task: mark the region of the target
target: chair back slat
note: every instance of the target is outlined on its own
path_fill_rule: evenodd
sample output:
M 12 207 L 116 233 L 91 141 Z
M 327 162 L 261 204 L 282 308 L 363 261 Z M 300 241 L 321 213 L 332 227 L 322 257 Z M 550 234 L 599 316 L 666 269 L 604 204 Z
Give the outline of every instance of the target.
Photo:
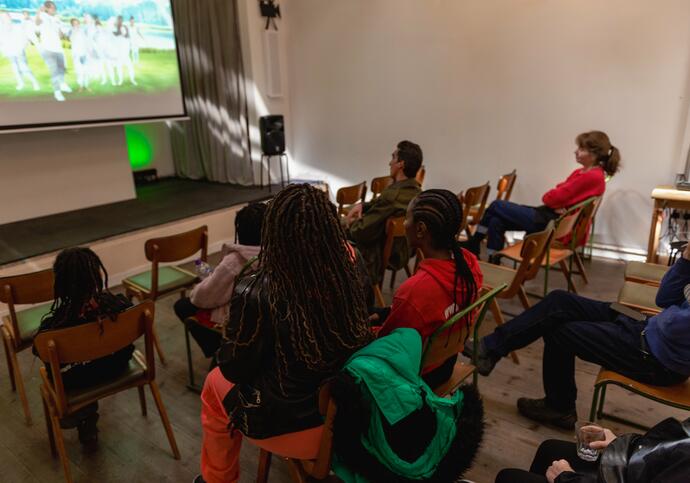
M 378 177 L 371 180 L 371 186 L 372 200 L 377 198 L 381 194 L 384 189 L 393 184 L 394 180 L 391 176 L 384 176 L 382 177 Z
M 422 368 L 430 367 L 443 363 L 449 358 L 461 352 L 472 327 L 483 319 L 489 302 L 499 293 L 505 289 L 507 285 L 503 284 L 480 296 L 471 304 L 456 314 L 438 328 L 434 332 L 426 341 L 422 361 Z M 461 322 L 469 318 L 466 324 Z
M 556 225 L 554 235 L 554 239 L 560 239 L 568 236 L 573 234 L 574 229 L 579 217 L 583 207 L 577 207 L 579 208 L 569 210 L 558 219 L 556 221 Z
M 208 245 L 208 229 L 205 225 L 198 228 L 182 233 L 169 236 L 150 239 L 145 242 L 145 254 L 148 261 L 165 263 L 178 261 L 190 257 L 201 250 L 201 259 L 205 261 L 207 257 Z
M 346 213 L 345 207 L 348 205 L 352 205 L 359 202 L 364 202 L 367 188 L 365 181 L 356 185 L 340 188 L 336 194 L 336 201 L 338 205 L 338 214 L 342 216 Z
M 405 216 L 400 216 L 398 217 L 392 217 L 387 220 L 386 225 L 386 237 L 384 245 L 382 260 L 382 270 L 384 271 L 388 267 L 394 244 L 396 238 L 405 238 L 405 229 L 404 224 Z
M 497 186 L 497 193 L 496 200 L 500 200 L 509 201 L 512 194 L 512 191 L 517 177 L 515 169 L 511 172 L 500 177 Z
M 573 230 L 572 247 L 576 248 L 585 244 L 587 240 L 590 227 L 593 219 L 601 203 L 602 198 L 598 196 L 590 198 L 586 204 L 582 207 L 577 221 Z
M 472 221 L 469 223 L 473 225 L 479 223 L 485 211 L 489 193 L 490 191 L 490 185 L 488 182 L 483 185 L 469 188 L 464 192 L 463 201 L 463 213 L 466 220 L 468 220 L 471 212 L 472 214 Z
M 132 343 L 146 333 L 148 324 L 152 324 L 154 315 L 154 304 L 151 300 L 144 302 L 119 314 L 115 321 L 105 318 L 99 321 L 61 329 L 50 330 L 39 333 L 33 341 L 41 360 L 45 362 L 50 362 L 50 346 L 54 346 L 58 364 L 70 364 L 91 361 L 114 353 Z
M 42 303 L 53 300 L 54 296 L 53 286 L 54 282 L 54 275 L 52 269 L 46 269 L 41 271 L 5 277 L 0 278 L 0 302 L 17 305 Z

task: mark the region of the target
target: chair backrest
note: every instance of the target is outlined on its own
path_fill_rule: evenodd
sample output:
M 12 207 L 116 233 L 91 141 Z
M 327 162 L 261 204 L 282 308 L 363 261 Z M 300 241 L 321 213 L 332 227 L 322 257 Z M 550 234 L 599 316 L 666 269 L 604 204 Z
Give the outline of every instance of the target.
M 372 195 L 372 200 L 377 198 L 381 193 L 384 189 L 393 184 L 394 180 L 391 176 L 382 176 L 384 177 L 379 177 L 372 179 L 370 188 Z
M 418 171 L 416 175 L 416 179 L 420 185 L 420 186 L 423 185 L 426 173 L 425 166 L 422 165 Z
M 365 181 L 356 185 L 340 188 L 336 194 L 336 201 L 338 204 L 338 215 L 342 216 L 346 214 L 345 205 L 352 205 L 358 202 L 364 202 L 367 188 Z
M 516 293 L 517 289 L 526 281 L 534 279 L 538 272 L 554 237 L 555 222 L 551 221 L 543 231 L 527 235 L 523 241 L 520 255 L 521 261 L 512 282 L 505 295 Z
M 388 267 L 394 244 L 396 238 L 405 238 L 405 229 L 404 224 L 405 216 L 400 216 L 398 217 L 392 217 L 387 219 L 385 232 L 386 234 L 386 238 L 384 243 L 382 261 L 382 271 L 385 272 L 385 269 Z
M 51 365 L 52 380 L 59 408 L 66 409 L 66 398 L 60 369 L 61 365 L 91 361 L 114 353 L 132 343 L 144 335 L 147 373 L 147 379 L 152 380 L 155 376 L 155 369 L 152 346 L 152 331 L 155 307 L 154 302 L 148 300 L 119 314 L 114 321 L 107 318 L 98 321 L 67 328 L 44 331 L 35 336 L 34 345 L 41 360 Z
M 490 189 L 490 184 L 488 182 L 483 185 L 469 188 L 464 192 L 463 201 L 463 209 L 466 220 L 472 212 L 472 221 L 469 223 L 473 225 L 479 223 L 484 213 L 486 206 Z
M 556 224 L 553 238 L 556 240 L 566 237 L 572 236 L 575 227 L 583 207 L 582 205 L 577 205 L 569 209 L 555 221 Z
M 572 248 L 576 248 L 585 244 L 587 240 L 591 223 L 600 205 L 602 198 L 599 196 L 588 198 L 582 206 L 576 223 L 573 229 L 573 234 L 571 242 Z
M 511 173 L 506 174 L 500 177 L 497 186 L 497 191 L 496 200 L 500 200 L 509 201 L 512 194 L 512 191 L 517 177 L 515 168 Z
M 319 409 L 320 413 L 324 418 L 323 428 L 318 453 L 316 459 L 312 460 L 302 460 L 301 463 L 306 473 L 317 480 L 323 480 L 329 475 L 331 467 L 333 448 L 333 426 L 337 408 L 335 402 L 331 396 L 331 389 L 330 382 L 326 382 L 321 388 L 319 394 Z
M 154 262 L 164 263 L 180 261 L 193 255 L 201 250 L 201 259 L 206 261 L 208 248 L 208 229 L 205 225 L 189 231 L 169 236 L 150 239 L 145 242 L 145 253 L 147 260 Z
M 442 363 L 452 356 L 462 351 L 471 327 L 476 326 L 481 323 L 492 299 L 499 293 L 505 289 L 507 285 L 503 284 L 478 297 L 476 301 L 456 314 L 434 331 L 425 343 L 421 367 L 424 368 Z M 467 318 L 471 318 L 466 325 L 461 322 Z M 476 318 L 472 319 L 476 314 Z
M 52 269 L 46 269 L 40 271 L 0 278 L 0 301 L 8 305 L 13 334 L 17 339 L 19 332 L 15 305 L 36 304 L 54 300 L 54 273 Z

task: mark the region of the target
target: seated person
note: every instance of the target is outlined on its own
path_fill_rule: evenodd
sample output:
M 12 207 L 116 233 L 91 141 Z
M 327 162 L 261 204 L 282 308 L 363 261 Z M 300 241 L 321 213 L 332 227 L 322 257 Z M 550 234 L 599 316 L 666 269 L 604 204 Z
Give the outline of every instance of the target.
M 189 298 L 183 298 L 174 303 L 174 311 L 183 323 L 189 317 L 195 316 L 199 323 L 191 324 L 189 328 L 191 334 L 207 358 L 212 358 L 220 346 L 222 336 L 218 329 L 224 325 L 229 313 L 229 304 L 233 291 L 235 279 L 251 258 L 258 256 L 261 242 L 261 230 L 266 207 L 265 203 L 251 203 L 237 212 L 235 220 L 236 241 L 240 244 L 223 245 L 221 261 L 211 274 L 194 287 Z M 214 358 L 211 367 L 215 366 Z
M 420 146 L 410 141 L 401 141 L 393 153 L 389 164 L 390 170 L 390 176 L 394 179 L 394 183 L 385 189 L 378 198 L 370 202 L 356 204 L 345 218 L 344 222 L 349 229 L 349 238 L 356 243 L 365 260 L 370 277 L 373 284 L 379 283 L 384 270 L 381 258 L 386 235 L 385 231 L 388 218 L 396 216 L 403 216 L 410 201 L 422 191 L 415 177 L 423 162 L 423 155 Z M 409 261 L 409 252 L 405 242 L 401 240 L 394 245 L 390 263 L 394 268 L 401 268 Z
M 572 172 L 568 178 L 542 196 L 543 206 L 531 207 L 503 200 L 497 200 L 491 203 L 481 220 L 474 235 L 465 243 L 466 247 L 478 256 L 481 242 L 486 236 L 489 257 L 503 249 L 505 232 L 511 230 L 531 233 L 542 231 L 550 221 L 556 219 L 570 207 L 591 197 L 604 195 L 605 190 L 605 177 L 612 176 L 619 170 L 620 154 L 617 148 L 613 146 L 605 132 L 593 131 L 577 135 L 575 156 L 576 160 L 582 167 Z
M 106 317 L 115 320 L 118 313 L 133 305 L 122 294 L 114 295 L 108 291 L 108 274 L 99 257 L 89 248 L 76 247 L 66 249 L 58 254 L 53 266 L 55 299 L 48 314 L 42 319 L 38 332 L 67 328 L 96 321 Z M 110 355 L 88 362 L 61 368 L 65 390 L 87 388 L 108 379 L 113 379 L 127 370 L 135 347 L 130 345 Z M 94 445 L 97 441 L 98 402 L 96 402 L 61 420 L 62 429 L 77 428 L 80 442 L 86 445 Z
M 503 469 L 496 477 L 495 483 L 600 483 L 624 481 L 628 483 L 687 483 L 690 469 L 690 419 L 681 422 L 669 417 L 643 434 L 627 434 L 617 438 L 609 429 L 604 429 L 605 440 L 589 443 L 590 448 L 603 451 L 597 462 L 588 462 L 578 458 L 576 444 L 570 441 L 548 440 L 541 444 L 535 456 L 529 471 L 514 469 Z
M 258 271 L 236 282 L 227 329 L 228 338 L 217 353 L 219 367 L 211 371 L 205 382 L 201 397 L 203 438 L 200 482 L 225 483 L 238 481 L 240 447 L 243 436 L 272 452 L 294 458 L 315 458 L 318 450 L 322 428 L 322 420 L 318 408 L 318 391 L 323 382 L 340 370 L 351 354 L 368 343 L 372 337 L 368 326 L 364 287 L 357 273 L 353 251 L 347 243 L 335 210 L 326 193 L 305 184 L 286 187 L 269 204 L 264 225 Z
M 517 405 L 521 414 L 536 421 L 550 423 L 566 429 L 572 429 L 577 418 L 575 407 L 577 392 L 574 375 L 575 357 L 594 363 L 646 384 L 669 386 L 684 382 L 690 375 L 690 302 L 683 293 L 690 281 L 690 244 L 682 256 L 663 277 L 656 299 L 657 305 L 664 308 L 662 312 L 648 318 L 643 316 L 636 318 L 617 312 L 612 304 L 593 300 L 559 290 L 551 292 L 540 302 L 513 319 L 500 326 L 491 334 L 480 340 L 477 364 L 480 374 L 488 375 L 498 361 L 512 351 L 525 347 L 542 336 L 544 340 L 543 375 L 545 399 L 519 398 Z M 467 344 L 464 353 L 471 356 L 471 347 Z
M 416 329 L 425 341 L 435 330 L 456 313 L 474 302 L 483 281 L 478 261 L 474 255 L 460 247 L 456 239 L 462 220 L 462 208 L 456 195 L 447 190 L 435 189 L 424 191 L 409 204 L 405 222 L 407 243 L 412 250 L 420 249 L 424 256 L 415 274 L 404 282 L 395 293 L 390 311 L 378 331 L 378 336 L 383 336 L 400 327 L 410 327 Z M 428 368 L 423 375 L 425 382 L 433 388 L 448 380 L 457 359 L 455 355 L 439 368 Z

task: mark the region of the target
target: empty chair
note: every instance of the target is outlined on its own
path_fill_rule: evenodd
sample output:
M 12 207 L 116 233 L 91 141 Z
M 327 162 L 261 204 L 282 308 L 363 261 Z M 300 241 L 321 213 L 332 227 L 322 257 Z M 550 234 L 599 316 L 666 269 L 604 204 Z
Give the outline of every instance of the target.
M 625 273 L 625 280 L 627 281 L 658 286 L 666 273 L 670 267 L 663 265 L 633 261 L 631 261 L 626 264 Z
M 340 188 L 336 194 L 336 201 L 338 205 L 338 216 L 346 216 L 352 205 L 360 202 L 363 203 L 365 199 L 367 189 L 366 182 L 363 182 L 356 185 Z
M 662 308 L 656 305 L 656 297 L 659 287 L 654 285 L 637 283 L 629 281 L 625 281 L 623 286 L 620 291 L 618 297 L 618 303 L 647 314 L 655 314 L 661 312 Z
M 465 231 L 468 237 L 472 235 L 474 227 L 479 223 L 483 216 L 487 205 L 488 196 L 490 191 L 490 185 L 488 182 L 483 185 L 469 188 L 464 193 L 462 199 L 466 216 L 466 224 Z
M 517 177 L 515 168 L 512 172 L 501 176 L 498 181 L 497 186 L 496 200 L 500 200 L 509 201 L 511 197 L 515 182 Z
M 18 353 L 32 346 L 34 337 L 40 325 L 43 316 L 49 312 L 51 304 L 46 302 L 52 301 L 54 297 L 53 287 L 54 277 L 52 268 L 36 272 L 0 278 L 0 302 L 7 303 L 9 314 L 3 317 L 3 323 L 1 327 L 11 387 L 18 392 L 27 424 L 31 424 L 32 420 L 22 374 L 17 359 Z M 23 310 L 18 310 L 18 305 L 39 304 Z

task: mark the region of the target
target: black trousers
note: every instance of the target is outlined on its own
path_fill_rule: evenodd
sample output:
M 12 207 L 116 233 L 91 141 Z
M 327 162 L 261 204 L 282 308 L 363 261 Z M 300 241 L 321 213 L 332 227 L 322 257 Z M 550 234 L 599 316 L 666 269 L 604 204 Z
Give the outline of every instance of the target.
M 577 395 L 574 372 L 575 368 L 575 357 L 597 364 L 643 383 L 665 386 L 678 384 L 687 378 L 667 369 L 652 354 L 645 354 L 641 345 L 641 333 L 647 321 L 637 321 L 611 310 L 610 304 L 586 298 L 561 290 L 556 290 L 549 293 L 542 301 L 496 329 L 493 333 L 482 340 L 490 353 L 504 357 L 514 350 L 520 349 L 543 337 L 544 341 L 543 370 L 543 383 L 547 404 L 556 410 L 569 411 L 574 409 Z
M 189 330 L 193 338 L 197 343 L 207 358 L 213 357 L 221 345 L 222 339 L 221 335 L 217 332 L 207 327 L 197 324 L 189 324 Z M 186 319 L 195 315 L 201 309 L 192 304 L 189 298 L 185 297 L 177 301 L 174 305 L 174 310 L 179 319 L 184 323 Z
M 548 468 L 554 461 L 563 459 L 567 460 L 572 468 L 578 473 L 585 475 L 596 475 L 598 468 L 598 462 L 587 462 L 579 458 L 576 453 L 576 443 L 558 440 L 547 440 L 540 445 L 535 456 L 529 471 L 517 469 L 505 469 L 498 473 L 495 483 L 548 483 L 545 475 Z

